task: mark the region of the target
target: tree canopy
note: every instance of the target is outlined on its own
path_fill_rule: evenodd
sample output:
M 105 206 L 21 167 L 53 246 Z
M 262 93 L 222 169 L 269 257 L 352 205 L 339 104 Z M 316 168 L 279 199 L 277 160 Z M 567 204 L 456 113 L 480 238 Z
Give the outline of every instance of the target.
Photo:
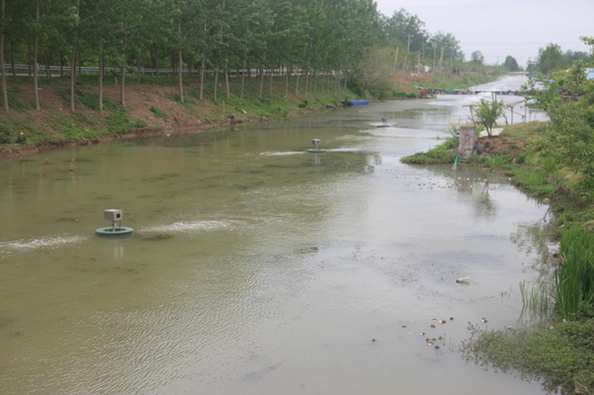
M 395 61 L 406 69 L 423 63 L 437 68 L 449 61 L 461 61 L 464 57 L 458 41 L 452 33 L 429 34 L 419 17 L 401 9 L 388 18 L 381 14 L 372 0 L 53 0 L 0 0 L 3 11 L 0 16 L 0 45 L 5 64 L 27 64 L 32 80 L 37 81 L 44 66 L 46 78 L 51 78 L 49 65 L 60 65 L 62 75 L 70 75 L 71 110 L 75 111 L 74 89 L 77 77 L 75 70 L 86 66 L 99 68 L 99 109 L 102 109 L 102 85 L 104 70 L 109 67 L 121 86 L 121 106 L 126 104 L 125 87 L 127 74 L 136 73 L 139 80 L 144 69 L 153 69 L 156 80 L 163 68 L 173 69 L 172 76 L 179 78 L 180 100 L 184 101 L 183 74 L 190 70 L 200 73 L 201 78 L 222 78 L 229 96 L 229 73 L 250 70 L 268 70 L 271 77 L 298 71 L 310 75 L 341 76 L 359 68 L 361 59 L 373 58 L 369 51 L 377 45 L 393 50 L 398 49 L 401 58 Z M 2 67 L 2 82 L 7 75 Z

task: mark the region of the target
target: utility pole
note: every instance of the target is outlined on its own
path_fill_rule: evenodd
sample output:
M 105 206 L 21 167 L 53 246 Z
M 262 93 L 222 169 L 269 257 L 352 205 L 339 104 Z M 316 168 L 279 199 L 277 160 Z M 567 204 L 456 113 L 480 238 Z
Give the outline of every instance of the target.
M 397 48 L 394 61 L 394 69 L 396 72 L 397 68 L 397 62 L 399 50 L 399 47 L 397 47 Z
M 434 46 L 433 51 L 433 63 L 432 72 L 435 73 L 436 71 L 436 46 Z

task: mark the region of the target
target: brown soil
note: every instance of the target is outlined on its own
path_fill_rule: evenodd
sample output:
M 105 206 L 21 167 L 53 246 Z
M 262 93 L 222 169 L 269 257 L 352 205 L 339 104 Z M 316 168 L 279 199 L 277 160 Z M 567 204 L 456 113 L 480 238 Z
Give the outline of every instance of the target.
M 513 155 L 519 151 L 525 151 L 525 144 L 521 141 L 513 139 L 508 137 L 502 136 L 495 136 L 493 137 L 482 137 L 477 140 L 476 146 L 479 151 L 483 153 L 483 155 L 505 153 Z

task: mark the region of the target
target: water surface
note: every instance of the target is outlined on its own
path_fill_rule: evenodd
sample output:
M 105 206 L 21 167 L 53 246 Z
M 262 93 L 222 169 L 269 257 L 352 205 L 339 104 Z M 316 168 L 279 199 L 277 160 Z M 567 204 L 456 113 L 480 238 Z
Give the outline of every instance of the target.
M 449 166 L 417 167 L 401 164 L 400 157 L 432 147 L 446 139 L 448 120 L 467 116 L 469 97 L 440 96 L 436 99 L 386 102 L 263 125 L 252 125 L 237 132 L 202 132 L 48 152 L 27 159 L 0 162 L 0 387 L 5 394 L 460 394 L 543 393 L 539 385 L 463 362 L 457 347 L 468 335 L 468 321 L 483 328 L 516 327 L 521 308 L 518 282 L 547 277 L 546 257 L 549 247 L 546 230 L 547 207 L 517 191 L 506 178 L 485 170 L 464 168 L 453 174 Z M 102 210 L 111 208 L 124 209 L 124 225 L 137 229 L 132 240 L 107 240 L 93 236 L 94 229 L 103 225 Z M 327 154 L 306 154 L 311 138 L 320 138 Z M 441 338 L 438 349 L 426 345 L 426 338 Z M 393 127 L 376 128 L 383 116 Z M 456 284 L 459 277 L 470 277 L 470 285 Z M 520 83 L 519 77 L 509 77 L 507 86 Z M 74 173 L 69 171 L 71 158 L 76 157 Z

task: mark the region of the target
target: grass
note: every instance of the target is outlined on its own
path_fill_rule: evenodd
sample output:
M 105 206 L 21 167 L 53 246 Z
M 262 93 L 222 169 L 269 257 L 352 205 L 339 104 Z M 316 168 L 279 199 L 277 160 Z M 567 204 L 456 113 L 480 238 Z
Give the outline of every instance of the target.
M 455 159 L 456 153 L 459 143 L 459 138 L 452 138 L 447 140 L 444 144 L 439 145 L 426 152 L 416 153 L 412 155 L 402 158 L 401 161 L 408 164 L 421 164 L 425 165 L 432 164 L 436 164 L 453 163 Z
M 528 311 L 541 317 L 548 317 L 552 309 L 551 298 L 547 285 L 543 283 L 536 284 L 531 286 L 526 284 L 526 280 L 520 283 L 520 292 L 522 297 L 523 309 L 524 311 Z
M 594 235 L 585 231 L 580 226 L 576 226 L 564 233 L 561 239 L 561 248 L 560 253 L 563 260 L 563 266 L 556 271 L 555 278 L 555 305 L 557 313 L 564 319 L 577 319 L 594 315 Z
M 156 117 L 161 118 L 166 122 L 168 121 L 169 117 L 167 114 L 157 107 L 152 106 L 151 105 L 150 110 L 155 116 Z
M 473 326 L 470 327 L 471 335 L 470 339 L 464 342 L 461 348 L 464 358 L 468 361 L 473 361 L 482 366 L 492 365 L 494 369 L 506 372 L 519 371 L 523 379 L 542 380 L 544 389 L 550 393 L 555 393 L 559 387 L 564 394 L 594 394 L 594 319 L 577 322 L 559 322 L 555 324 L 540 324 L 536 328 L 499 331 L 485 331 Z

